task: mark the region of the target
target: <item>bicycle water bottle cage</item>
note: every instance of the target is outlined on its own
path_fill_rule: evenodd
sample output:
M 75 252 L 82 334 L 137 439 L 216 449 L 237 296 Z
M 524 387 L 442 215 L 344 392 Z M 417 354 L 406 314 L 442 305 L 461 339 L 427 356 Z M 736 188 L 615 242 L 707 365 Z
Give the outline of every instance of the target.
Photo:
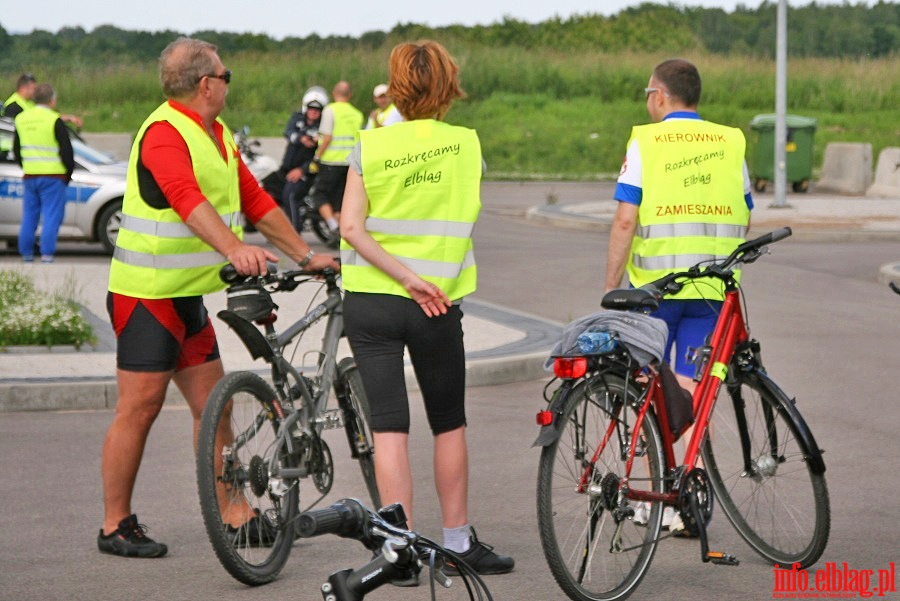
M 643 311 L 654 311 L 658 309 L 659 305 L 659 297 L 650 291 L 642 288 L 634 288 L 632 289 L 617 289 L 606 293 L 601 301 L 601 306 L 606 309 L 630 311 L 640 310 Z

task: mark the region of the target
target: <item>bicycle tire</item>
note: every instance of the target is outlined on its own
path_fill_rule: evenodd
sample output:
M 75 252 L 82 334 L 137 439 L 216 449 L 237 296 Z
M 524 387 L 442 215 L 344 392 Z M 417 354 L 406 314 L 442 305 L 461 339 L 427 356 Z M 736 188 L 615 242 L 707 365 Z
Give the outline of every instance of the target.
M 710 429 L 701 451 L 713 490 L 725 514 L 741 536 L 757 553 L 771 563 L 788 567 L 797 562 L 803 569 L 815 563 L 824 551 L 830 533 L 830 504 L 824 476 L 808 460 L 818 449 L 807 448 L 806 424 L 794 417 L 790 398 L 760 370 L 742 370 L 732 364 L 725 386 L 721 387 Z M 741 414 L 745 419 L 751 471 L 746 471 L 738 422 Z
M 284 467 L 296 467 L 296 458 L 274 442 L 282 421 L 272 402 L 277 397 L 271 387 L 260 377 L 250 372 L 237 372 L 226 375 L 213 389 L 202 414 L 197 449 L 197 476 L 201 510 L 208 537 L 221 564 L 238 581 L 253 586 L 268 583 L 275 579 L 287 560 L 294 540 L 293 523 L 298 511 L 299 485 L 298 480 L 280 480 L 270 477 L 270 467 L 275 461 Z M 230 497 L 229 508 L 244 514 L 233 519 L 245 519 L 244 525 L 224 523 L 222 509 Z M 225 441 L 217 450 L 217 433 L 226 428 Z
M 537 505 L 540 536 L 544 553 L 552 574 L 563 591 L 574 601 L 608 601 L 625 599 L 634 591 L 648 570 L 657 547 L 662 519 L 662 503 L 651 503 L 646 526 L 641 526 L 631 516 L 622 521 L 622 550 L 614 553 L 611 545 L 616 523 L 610 510 L 604 511 L 603 498 L 618 492 L 618 485 L 604 484 L 612 473 L 618 479 L 624 475 L 627 453 L 623 452 L 623 440 L 614 434 L 592 468 L 588 465 L 611 422 L 615 418 L 618 431 L 623 431 L 622 423 L 628 421 L 626 440 L 629 445 L 636 414 L 632 402 L 638 397 L 638 391 L 617 374 L 601 374 L 577 385 L 571 392 L 562 412 L 559 438 L 542 450 L 538 474 Z M 648 410 L 642 425 L 640 444 L 632 470 L 631 481 L 641 490 L 662 491 L 664 459 L 658 425 L 654 414 Z M 603 486 L 604 494 L 598 486 L 586 492 L 578 492 L 579 481 L 585 469 L 591 469 L 590 483 Z
M 375 451 L 372 433 L 369 426 L 370 412 L 368 401 L 360 374 L 353 358 L 347 357 L 340 361 L 337 369 L 340 376 L 340 389 L 344 390 L 349 404 L 344 407 L 345 417 L 345 428 L 351 447 L 351 453 L 359 463 L 365 485 L 375 509 L 381 508 L 381 500 L 377 485 L 375 473 L 374 456 Z

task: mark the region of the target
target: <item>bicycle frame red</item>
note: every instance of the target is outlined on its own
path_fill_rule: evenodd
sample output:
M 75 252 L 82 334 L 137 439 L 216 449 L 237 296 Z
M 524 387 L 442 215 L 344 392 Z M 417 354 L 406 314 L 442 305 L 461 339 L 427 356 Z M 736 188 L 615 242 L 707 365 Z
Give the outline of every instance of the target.
M 737 345 L 748 340 L 748 335 L 738 290 L 734 288 L 726 290 L 724 302 L 709 344 L 711 351 L 701 379 L 693 394 L 693 409 L 695 420 L 682 464 L 690 471 L 696 464 L 701 444 L 706 433 L 720 387 L 727 375 L 727 370 Z M 658 373 L 653 372 L 647 384 L 647 398 L 638 413 L 632 428 L 631 451 L 626 463 L 625 476 L 621 483 L 627 498 L 638 501 L 661 501 L 667 504 L 676 504 L 678 499 L 677 491 L 660 493 L 647 490 L 633 490 L 629 484 L 634 457 L 634 450 L 638 448 L 642 424 L 650 405 L 655 409 L 661 432 L 665 463 L 664 475 L 670 475 L 677 466 L 674 449 L 675 436 L 671 433 L 666 405 Z M 614 415 L 606 433 L 581 479 L 579 491 L 583 491 L 590 479 L 590 475 L 598 458 L 603 451 L 611 436 L 615 425 Z

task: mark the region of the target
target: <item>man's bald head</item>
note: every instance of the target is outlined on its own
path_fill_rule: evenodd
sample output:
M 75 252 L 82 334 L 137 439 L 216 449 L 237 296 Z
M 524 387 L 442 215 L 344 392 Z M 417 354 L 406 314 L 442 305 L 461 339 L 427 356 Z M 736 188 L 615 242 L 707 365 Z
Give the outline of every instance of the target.
M 184 37 L 180 37 L 168 45 L 162 52 L 159 59 L 159 67 L 160 79 L 166 98 L 183 99 L 191 97 L 197 89 L 198 84 L 204 75 L 214 72 L 217 65 L 214 56 L 217 50 L 217 46 L 201 40 Z
M 345 81 L 339 81 L 334 87 L 332 93 L 333 98 L 337 101 L 347 101 L 351 98 L 352 92 L 351 87 L 349 83 Z

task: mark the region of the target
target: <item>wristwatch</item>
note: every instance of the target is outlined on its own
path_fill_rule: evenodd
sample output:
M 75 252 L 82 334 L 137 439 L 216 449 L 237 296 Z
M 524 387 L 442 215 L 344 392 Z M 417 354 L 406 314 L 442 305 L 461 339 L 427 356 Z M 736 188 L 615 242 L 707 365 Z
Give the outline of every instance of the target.
M 306 267 L 314 256 L 315 255 L 314 251 L 310 249 L 308 253 L 298 262 L 299 267 L 304 268 Z

